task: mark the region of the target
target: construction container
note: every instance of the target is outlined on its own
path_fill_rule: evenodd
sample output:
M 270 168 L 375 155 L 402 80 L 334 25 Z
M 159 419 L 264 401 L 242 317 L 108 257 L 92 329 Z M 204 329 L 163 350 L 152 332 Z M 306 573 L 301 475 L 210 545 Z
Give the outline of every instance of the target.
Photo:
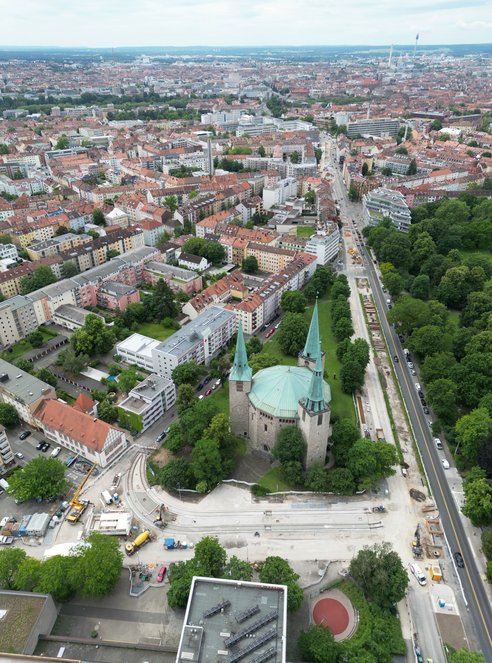
M 430 568 L 430 575 L 432 580 L 438 582 L 442 581 L 442 571 L 439 563 L 433 563 Z

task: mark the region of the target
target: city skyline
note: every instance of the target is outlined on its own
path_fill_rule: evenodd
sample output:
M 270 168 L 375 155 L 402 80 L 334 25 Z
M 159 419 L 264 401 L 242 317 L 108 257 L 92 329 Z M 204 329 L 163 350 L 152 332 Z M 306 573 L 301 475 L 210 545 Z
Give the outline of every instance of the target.
M 143 0 L 139 2 L 109 0 L 103 5 L 90 0 L 76 7 L 54 0 L 49 7 L 33 0 L 26 0 L 19 5 L 9 5 L 2 8 L 3 30 L 2 46 L 87 47 L 205 46 L 348 45 L 364 45 L 411 44 L 418 32 L 421 44 L 472 44 L 489 43 L 492 26 L 492 5 L 484 0 L 437 0 L 430 5 L 423 0 L 410 0 L 401 6 L 393 0 L 379 0 L 369 3 L 358 0 L 335 0 L 331 5 L 321 0 L 312 0 L 300 8 L 296 0 L 271 0 L 267 3 L 254 0 L 227 3 L 220 0 L 169 0 L 165 5 L 155 0 Z

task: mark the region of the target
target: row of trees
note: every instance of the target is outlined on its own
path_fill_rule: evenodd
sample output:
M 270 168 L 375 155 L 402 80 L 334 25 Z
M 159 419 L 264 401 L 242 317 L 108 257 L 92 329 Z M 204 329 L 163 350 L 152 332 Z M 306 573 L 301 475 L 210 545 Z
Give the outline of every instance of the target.
M 195 255 L 203 257 L 210 261 L 214 266 L 220 266 L 225 261 L 226 255 L 224 247 L 219 243 L 197 237 L 195 237 L 186 241 L 183 246 L 183 251 Z
M 187 603 L 193 576 L 221 578 L 248 581 L 253 579 L 253 570 L 250 564 L 234 556 L 228 559 L 226 551 L 219 543 L 216 537 L 205 537 L 196 545 L 193 558 L 185 562 L 180 562 L 173 567 L 173 571 L 170 577 L 170 588 L 167 596 L 169 606 L 173 608 L 184 608 Z M 288 611 L 294 611 L 301 607 L 303 599 L 303 592 L 297 583 L 299 577 L 284 559 L 273 556 L 266 559 L 259 567 L 259 580 L 264 583 L 285 584 L 288 588 Z
M 76 594 L 85 597 L 101 598 L 111 592 L 120 577 L 123 564 L 123 556 L 119 548 L 118 539 L 98 533 L 92 533 L 85 542 L 80 544 L 68 557 L 58 555 L 44 561 L 28 557 L 25 551 L 19 548 L 6 548 L 0 551 L 0 589 L 5 590 L 31 591 L 51 595 L 57 601 L 66 601 Z

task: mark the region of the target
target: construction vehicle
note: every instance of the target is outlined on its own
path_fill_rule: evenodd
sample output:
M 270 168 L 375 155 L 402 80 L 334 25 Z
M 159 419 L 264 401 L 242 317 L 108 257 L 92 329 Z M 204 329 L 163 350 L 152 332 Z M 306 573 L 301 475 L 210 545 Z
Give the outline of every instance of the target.
M 98 463 L 96 461 L 90 468 L 79 486 L 73 495 L 69 505 L 71 507 L 71 511 L 67 519 L 68 522 L 75 525 L 80 519 L 87 508 L 89 504 L 89 500 L 78 500 L 79 496 L 84 486 Z
M 125 551 L 128 556 L 132 555 L 140 548 L 147 543 L 150 539 L 150 530 L 146 530 L 140 534 L 135 538 L 133 542 L 129 542 L 125 544 Z
M 423 557 L 423 550 L 421 546 L 420 535 L 420 524 L 418 524 L 414 535 L 414 539 L 412 542 L 412 551 L 415 558 L 419 558 Z

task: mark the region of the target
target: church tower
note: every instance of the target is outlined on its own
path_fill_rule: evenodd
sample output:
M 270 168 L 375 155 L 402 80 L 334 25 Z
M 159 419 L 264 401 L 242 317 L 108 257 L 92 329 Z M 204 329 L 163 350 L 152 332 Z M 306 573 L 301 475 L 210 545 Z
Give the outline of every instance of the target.
M 307 444 L 306 461 L 306 470 L 316 463 L 325 464 L 330 428 L 330 409 L 324 395 L 323 368 L 320 349 L 318 350 L 307 396 L 299 401 L 298 413 L 299 417 L 299 427 L 303 434 Z
M 249 406 L 248 393 L 250 392 L 252 384 L 252 369 L 249 367 L 241 320 L 238 329 L 236 349 L 233 366 L 229 378 L 230 413 L 231 427 L 232 432 L 237 435 L 243 437 L 249 437 Z
M 298 366 L 307 367 L 313 370 L 315 367 L 317 357 L 320 355 L 322 364 L 322 368 L 324 371 L 325 353 L 321 352 L 320 343 L 318 312 L 318 302 L 316 300 L 308 334 L 304 348 L 299 355 L 298 360 Z

